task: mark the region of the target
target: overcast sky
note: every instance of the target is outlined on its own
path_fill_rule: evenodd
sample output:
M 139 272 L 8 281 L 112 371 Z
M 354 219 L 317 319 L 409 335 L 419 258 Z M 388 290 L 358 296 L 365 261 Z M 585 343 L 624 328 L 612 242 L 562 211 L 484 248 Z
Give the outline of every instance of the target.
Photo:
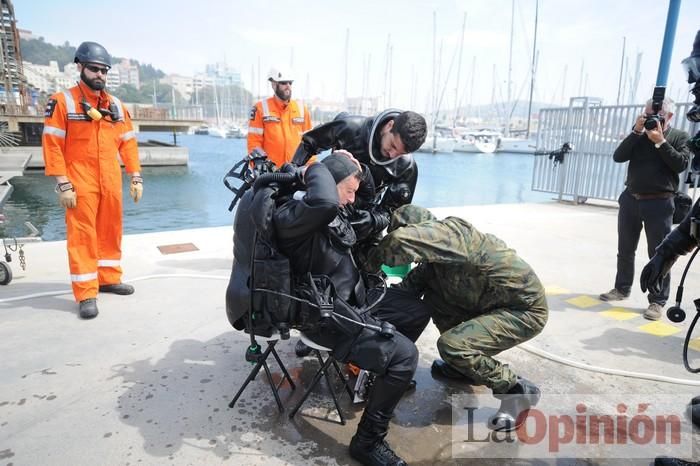
M 346 35 L 349 30 L 347 96 L 380 95 L 391 89 L 390 105 L 426 111 L 432 88 L 444 96 L 443 108 L 452 106 L 455 101 L 481 103 L 505 100 L 508 93 L 509 50 L 512 12 L 510 0 L 354 0 L 350 1 L 224 0 L 133 0 L 80 2 L 75 0 L 13 0 L 18 25 L 56 45 L 68 41 L 74 46 L 85 40 L 101 42 L 113 55 L 130 57 L 172 73 L 191 75 L 203 71 L 205 64 L 224 61 L 241 72 L 246 88 L 268 94 L 269 88 L 258 76 L 258 67 L 264 76 L 271 66 L 284 67 L 292 64 L 296 74 L 294 96 L 339 100 L 344 96 Z M 637 103 L 650 97 L 656 79 L 668 6 L 666 0 L 539 0 L 538 49 L 535 100 L 558 103 L 580 93 L 603 98 L 605 103 L 614 104 L 617 97 L 624 36 L 629 66 L 626 81 L 633 80 L 638 53 L 642 53 Z M 533 43 L 535 0 L 518 0 L 515 7 L 511 83 L 512 97 L 527 100 Z M 700 26 L 700 0 L 682 0 L 666 94 L 682 101 L 690 100 L 679 61 L 689 55 L 696 32 Z M 467 16 L 460 75 L 457 83 L 460 39 L 464 12 Z M 433 43 L 442 57 L 437 68 L 439 83 L 433 87 Z M 391 44 L 391 80 L 386 80 L 387 44 Z M 437 34 L 434 42 L 433 11 L 436 15 Z

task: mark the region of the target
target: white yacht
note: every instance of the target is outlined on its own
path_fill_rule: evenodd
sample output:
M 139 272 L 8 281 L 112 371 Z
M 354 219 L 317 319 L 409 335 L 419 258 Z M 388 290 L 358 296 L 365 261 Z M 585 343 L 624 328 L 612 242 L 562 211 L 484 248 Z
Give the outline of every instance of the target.
M 498 147 L 501 136 L 499 132 L 488 130 L 468 130 L 459 133 L 454 150 L 456 152 L 479 153 L 494 153 Z
M 518 153 L 527 154 L 534 154 L 536 147 L 536 141 L 533 139 L 528 139 L 512 137 L 501 137 L 498 147 L 498 152 Z

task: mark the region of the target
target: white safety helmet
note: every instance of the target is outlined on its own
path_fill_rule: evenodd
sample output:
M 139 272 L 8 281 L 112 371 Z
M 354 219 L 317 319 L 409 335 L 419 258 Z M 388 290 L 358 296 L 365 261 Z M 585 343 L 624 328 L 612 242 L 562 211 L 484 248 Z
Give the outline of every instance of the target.
M 294 81 L 293 72 L 289 69 L 285 69 L 271 68 L 268 74 L 268 81 L 273 81 L 277 82 L 282 81 Z

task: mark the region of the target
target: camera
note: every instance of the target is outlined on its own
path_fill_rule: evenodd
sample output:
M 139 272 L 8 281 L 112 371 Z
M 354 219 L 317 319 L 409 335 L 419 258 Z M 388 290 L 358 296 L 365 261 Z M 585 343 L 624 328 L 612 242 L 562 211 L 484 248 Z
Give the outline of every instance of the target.
M 659 124 L 663 128 L 665 121 L 664 117 L 660 116 L 659 113 L 662 110 L 663 102 L 665 95 L 665 87 L 660 86 L 656 86 L 653 93 L 651 107 L 653 113 L 649 116 L 648 113 L 643 127 L 647 130 L 655 130 Z
M 699 80 L 695 82 L 695 85 L 691 91 L 691 92 L 695 98 L 692 106 L 687 113 L 686 116 L 689 121 L 697 123 L 700 122 L 700 77 L 698 77 Z
M 696 122 L 700 122 L 700 31 L 698 31 L 693 46 L 690 56 L 684 59 L 681 63 L 687 75 L 687 82 L 690 84 L 695 84 L 691 92 L 695 98 L 693 107 L 687 112 L 686 116 L 689 121 Z
M 661 125 L 662 129 L 665 122 L 665 119 L 657 114 L 654 114 L 647 117 L 644 123 L 644 128 L 647 130 L 653 130 L 657 128 L 657 125 Z

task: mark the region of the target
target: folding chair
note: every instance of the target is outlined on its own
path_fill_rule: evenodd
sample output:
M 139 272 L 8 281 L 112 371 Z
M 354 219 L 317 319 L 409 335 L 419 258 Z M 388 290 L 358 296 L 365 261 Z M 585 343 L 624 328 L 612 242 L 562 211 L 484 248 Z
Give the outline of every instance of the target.
M 280 340 L 280 332 L 276 332 L 268 337 L 256 335 L 256 338 L 264 339 L 267 343 L 267 347 L 264 352 L 261 352 L 260 346 L 256 344 L 254 348 L 252 345 L 248 348 L 246 355 L 246 360 L 256 363 L 233 399 L 229 404 L 229 408 L 233 408 L 241 395 L 250 382 L 255 379 L 261 368 L 264 369 L 268 383 L 271 388 L 280 412 L 284 412 L 284 407 L 279 396 L 279 389 L 286 379 L 293 391 L 296 387 L 289 374 L 285 366 L 282 362 L 275 348 L 276 343 Z M 267 361 L 270 354 L 273 355 L 283 373 L 283 377 L 278 384 L 274 383 Z
M 331 365 L 335 368 L 335 371 L 352 400 L 354 396 L 353 389 L 349 384 L 348 380 L 343 374 L 337 362 L 333 357 L 331 353 L 331 349 L 318 344 L 309 339 L 302 333 L 300 336 L 302 342 L 311 348 L 319 361 L 320 366 L 306 391 L 288 415 L 291 420 L 296 414 L 320 380 L 323 375 L 329 388 L 337 413 L 338 413 L 341 425 L 345 425 L 346 421 L 338 402 L 338 397 L 328 374 L 329 369 Z M 325 360 L 320 352 L 327 352 Z

